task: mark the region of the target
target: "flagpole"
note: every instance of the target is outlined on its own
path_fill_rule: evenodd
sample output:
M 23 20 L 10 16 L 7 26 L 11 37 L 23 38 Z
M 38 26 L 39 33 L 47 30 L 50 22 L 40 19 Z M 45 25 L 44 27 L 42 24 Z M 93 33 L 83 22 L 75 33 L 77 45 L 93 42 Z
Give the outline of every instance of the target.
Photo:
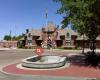
M 48 22 L 47 18 L 48 20 L 48 12 L 47 7 L 45 12 L 46 24 L 47 27 Z
M 12 36 L 12 31 L 10 29 L 10 41 L 13 39 L 11 38 Z
M 46 23 L 46 28 L 48 24 L 48 22 L 47 17 L 48 19 L 48 12 L 46 7 L 45 15 Z M 46 33 L 46 43 L 48 49 L 48 30 Z

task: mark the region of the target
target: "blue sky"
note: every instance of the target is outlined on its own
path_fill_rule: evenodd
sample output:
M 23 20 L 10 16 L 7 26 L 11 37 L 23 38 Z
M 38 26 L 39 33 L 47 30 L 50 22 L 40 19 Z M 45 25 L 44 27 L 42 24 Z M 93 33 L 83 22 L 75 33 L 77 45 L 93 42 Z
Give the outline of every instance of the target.
M 51 0 L 0 0 L 0 40 L 3 39 L 3 36 L 10 33 L 10 29 L 12 31 L 12 35 L 18 35 L 24 32 L 26 32 L 24 31 L 28 28 L 38 29 L 42 27 L 46 22 L 45 15 L 45 11 L 47 7 L 48 11 L 48 21 L 51 21 L 57 25 L 61 25 L 62 16 L 58 14 L 56 14 L 57 9 L 59 9 L 60 5 L 61 4 L 56 3 Z

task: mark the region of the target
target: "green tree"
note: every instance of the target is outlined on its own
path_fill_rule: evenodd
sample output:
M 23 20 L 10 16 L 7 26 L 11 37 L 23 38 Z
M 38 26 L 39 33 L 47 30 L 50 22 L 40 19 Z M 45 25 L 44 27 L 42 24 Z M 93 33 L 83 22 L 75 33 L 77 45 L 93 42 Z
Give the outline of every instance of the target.
M 17 36 L 13 36 L 12 39 L 13 41 L 17 41 L 24 37 L 24 36 L 23 32 L 22 34 Z
M 10 35 L 6 35 L 4 36 L 4 40 L 5 40 L 9 41 L 7 40 L 17 41 L 24 37 L 24 36 L 23 32 L 22 34 L 17 36 L 13 36 L 11 37 Z
M 11 36 L 9 35 L 5 35 L 4 38 L 4 40 L 8 40 L 7 41 L 11 40 Z
M 97 36 L 100 35 L 100 0 L 55 0 L 53 1 L 59 2 L 61 3 L 61 7 L 57 12 L 60 14 L 64 14 L 64 17 L 62 21 L 63 26 L 61 27 L 65 28 L 69 22 L 73 23 L 75 28 L 81 35 L 85 34 L 89 39 L 92 44 L 93 42 L 92 47 L 94 47 L 94 43 Z M 93 51 L 94 53 L 94 49 L 92 49 Z
M 17 36 L 17 38 L 18 40 L 24 37 L 25 34 L 22 33 L 21 35 Z
M 90 42 L 90 46 L 91 44 L 90 48 L 92 51 L 93 52 L 89 52 L 89 56 L 88 54 L 85 60 L 87 64 L 88 63 L 89 65 L 96 66 L 98 65 L 99 58 L 97 56 L 94 51 L 96 47 L 95 45 L 96 41 L 96 38 L 99 34 L 100 36 L 100 0 L 53 0 L 60 3 L 61 4 L 61 8 L 57 11 L 59 14 L 64 14 L 64 19 L 63 17 L 62 24 L 63 24 L 62 28 L 65 28 L 69 22 L 73 23 L 74 24 L 74 28 L 82 35 L 85 34 L 88 38 Z
M 13 36 L 12 39 L 14 41 L 16 41 L 17 40 L 17 36 Z

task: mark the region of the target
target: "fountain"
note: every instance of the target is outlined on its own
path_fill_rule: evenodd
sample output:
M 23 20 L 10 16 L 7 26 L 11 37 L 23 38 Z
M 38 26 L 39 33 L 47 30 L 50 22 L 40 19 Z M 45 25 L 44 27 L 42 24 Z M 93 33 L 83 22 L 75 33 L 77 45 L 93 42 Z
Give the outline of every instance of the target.
M 42 55 L 44 52 L 45 51 L 41 48 L 37 48 L 35 52 L 36 53 L 38 54 L 36 55 L 31 57 L 25 58 L 27 59 L 22 60 L 22 66 L 27 68 L 31 68 L 42 69 L 48 69 L 61 67 L 65 65 L 67 61 L 67 57 L 66 56 L 54 55 L 48 54 L 50 55 L 45 54 L 47 55 Z
M 22 66 L 24 67 L 31 68 L 44 69 L 48 69 L 61 67 L 65 65 L 67 61 L 67 58 L 65 56 L 53 55 L 44 55 L 40 54 L 43 53 L 43 49 L 41 48 L 37 48 L 36 51 L 37 55 L 35 56 L 30 57 L 23 60 L 22 61 Z M 46 41 L 47 49 L 51 50 L 49 49 L 52 48 L 52 44 L 50 34 L 51 33 L 48 29 L 46 33 L 47 33 L 47 39 Z
M 33 56 L 25 59 L 23 60 L 22 61 L 22 65 L 23 67 L 32 68 L 45 69 L 52 68 L 56 68 L 64 66 L 66 63 L 66 57 L 53 55 L 44 55 L 40 56 L 36 55 L 37 56 Z

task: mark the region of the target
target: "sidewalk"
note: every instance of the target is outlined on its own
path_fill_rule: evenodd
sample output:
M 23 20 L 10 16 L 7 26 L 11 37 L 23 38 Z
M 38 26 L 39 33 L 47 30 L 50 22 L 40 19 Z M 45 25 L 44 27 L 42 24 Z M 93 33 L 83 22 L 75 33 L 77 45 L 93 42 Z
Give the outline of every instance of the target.
M 82 53 L 82 50 L 75 50 L 71 49 L 73 50 L 68 49 L 70 50 L 66 49 L 44 49 L 45 53 L 46 51 L 50 52 L 48 51 L 53 52 L 61 52 L 74 53 Z M 34 51 L 36 49 L 14 49 L 17 50 L 23 50 Z M 91 50 L 89 49 L 84 49 L 84 51 L 85 53 Z M 100 49 L 96 49 L 96 52 L 100 53 Z
M 10 48 L 0 48 L 0 52 L 2 50 L 10 50 Z
M 45 53 L 46 51 L 57 52 L 62 52 L 75 53 L 81 53 L 82 51 L 83 50 L 79 50 L 69 49 L 44 49 Z M 27 51 L 34 51 L 36 49 L 25 49 L 13 48 L 0 48 L 0 50 L 20 50 L 24 51 L 22 50 Z M 86 52 L 90 51 L 90 49 L 84 49 L 84 52 Z M 100 53 L 100 49 L 95 49 L 97 50 L 95 51 Z

